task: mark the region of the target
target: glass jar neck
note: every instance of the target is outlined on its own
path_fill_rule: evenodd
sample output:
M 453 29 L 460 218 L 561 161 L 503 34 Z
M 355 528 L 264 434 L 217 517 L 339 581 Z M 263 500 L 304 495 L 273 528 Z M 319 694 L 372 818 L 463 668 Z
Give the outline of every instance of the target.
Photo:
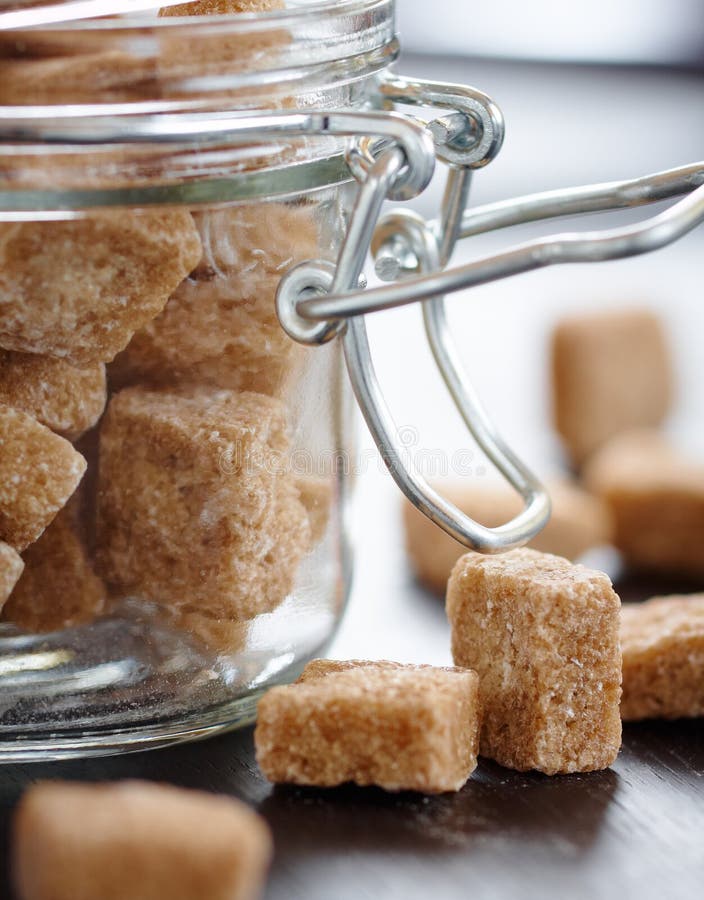
M 285 133 L 273 141 L 202 142 L 196 135 L 182 142 L 130 141 L 128 119 L 153 126 L 156 134 L 165 115 L 177 127 L 180 118 L 195 114 L 278 110 L 285 113 L 318 109 L 329 111 L 363 109 L 376 104 L 377 77 L 397 56 L 393 0 L 345 0 L 333 3 L 297 4 L 283 11 L 256 15 L 106 19 L 0 34 L 0 162 L 0 218 L 11 219 L 33 211 L 62 218 L 64 212 L 118 205 L 186 204 L 193 205 L 291 195 L 349 180 L 344 138 L 309 134 L 293 138 Z M 126 139 L 69 141 L 54 138 L 67 133 L 66 122 L 79 115 L 83 135 L 104 125 L 107 117 Z M 52 123 L 40 137 L 13 141 L 7 123 L 18 116 L 26 118 L 25 134 L 36 124 Z
M 321 106 L 321 99 L 366 79 L 387 66 L 399 52 L 395 32 L 394 0 L 338 0 L 322 3 L 297 2 L 283 10 L 257 14 L 158 17 L 154 14 L 75 22 L 41 28 L 0 33 L 0 105 L 39 105 L 123 103 L 169 105 L 173 108 L 200 106 L 226 102 L 229 109 Z

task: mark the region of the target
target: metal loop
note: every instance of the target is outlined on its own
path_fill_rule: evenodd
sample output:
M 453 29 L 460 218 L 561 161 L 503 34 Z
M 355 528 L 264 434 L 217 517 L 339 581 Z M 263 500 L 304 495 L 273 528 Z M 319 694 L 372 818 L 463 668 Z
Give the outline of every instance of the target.
M 558 217 L 636 207 L 660 201 L 691 192 L 704 183 L 704 162 L 699 162 L 634 179 L 548 191 L 502 201 L 464 211 L 460 237 L 465 238 L 503 228 Z
M 434 139 L 438 158 L 449 165 L 476 168 L 484 167 L 498 154 L 504 140 L 505 128 L 503 116 L 499 108 L 488 95 L 474 88 L 463 85 L 411 79 L 396 75 L 383 77 L 380 84 L 381 94 L 389 101 L 417 106 L 435 107 L 452 110 L 452 114 L 432 121 L 427 126 Z
M 299 302 L 305 297 L 329 294 L 334 283 L 336 267 L 333 262 L 322 260 L 304 262 L 288 270 L 279 283 L 276 296 L 276 306 L 279 322 L 288 336 L 300 343 L 312 345 L 325 343 L 337 335 L 344 326 L 344 322 L 339 320 L 325 321 L 314 321 L 302 317 L 297 310 Z
M 403 153 L 398 147 L 391 147 L 380 156 L 361 183 L 348 228 L 335 265 L 324 262 L 310 262 L 304 263 L 287 272 L 280 281 L 276 299 L 277 311 L 281 325 L 291 338 L 305 344 L 319 344 L 330 340 L 342 331 L 346 324 L 343 320 L 333 319 L 329 322 L 313 322 L 300 314 L 300 308 L 306 297 L 314 296 L 326 291 L 344 291 L 358 284 L 382 206 L 399 173 L 407 163 Z
M 345 153 L 345 162 L 357 181 L 361 182 L 366 179 L 376 163 L 387 150 L 394 146 L 394 141 L 388 138 L 367 136 L 362 136 L 352 140 Z M 388 190 L 387 199 L 397 201 L 410 199 L 404 181 L 405 173 L 403 169 Z M 416 122 L 418 126 L 425 129 L 425 124 L 421 119 L 411 116 L 405 115 L 404 119 Z M 405 165 L 414 165 L 413 160 Z

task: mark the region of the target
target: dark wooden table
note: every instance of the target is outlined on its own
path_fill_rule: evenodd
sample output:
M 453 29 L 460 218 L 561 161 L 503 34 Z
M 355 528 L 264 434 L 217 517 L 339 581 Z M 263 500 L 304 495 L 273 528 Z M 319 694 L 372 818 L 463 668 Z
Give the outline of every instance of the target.
M 456 795 L 426 798 L 411 794 L 389 795 L 374 789 L 305 790 L 270 787 L 256 770 L 251 729 L 204 743 L 114 759 L 69 762 L 43 766 L 8 766 L 2 771 L 2 842 L 6 842 L 11 809 L 24 787 L 34 778 L 109 779 L 140 777 L 236 795 L 254 805 L 272 825 L 276 850 L 266 897 L 275 900 L 357 900 L 372 898 L 417 900 L 475 898 L 673 898 L 701 898 L 704 881 L 704 743 L 700 721 L 627 726 L 620 758 L 612 770 L 583 776 L 553 777 L 517 774 L 483 762 L 464 789 Z
M 267 900 L 453 900 L 461 898 L 560 900 L 696 898 L 704 896 L 704 727 L 700 721 L 627 725 L 621 755 L 612 770 L 588 775 L 552 778 L 517 774 L 483 762 L 461 793 L 433 798 L 350 789 L 324 791 L 271 788 L 256 770 L 251 730 L 168 750 L 111 759 L 3 767 L 0 773 L 2 838 L 6 847 L 11 810 L 27 783 L 40 778 L 103 779 L 146 778 L 236 795 L 258 808 L 272 826 L 276 847 Z M 481 202 L 576 182 L 636 175 L 700 158 L 704 139 L 704 77 L 674 73 L 542 68 L 444 60 L 410 59 L 404 68 L 433 77 L 473 82 L 495 94 L 509 121 L 508 140 L 494 171 L 476 177 Z M 616 294 L 662 306 L 677 346 L 680 395 L 675 418 L 687 425 L 704 421 L 700 347 L 704 332 L 701 284 L 704 235 L 701 229 L 675 249 L 655 257 L 595 270 L 542 274 L 477 291 L 480 302 L 468 311 L 462 346 L 483 395 L 507 436 L 534 465 L 555 455 L 547 423 L 543 380 L 544 331 L 558 310 L 590 301 L 611 302 Z M 357 530 L 360 541 L 355 591 L 345 622 L 331 651 L 338 657 L 386 657 L 412 662 L 449 663 L 449 634 L 441 602 L 414 585 L 403 555 L 396 490 L 372 463 L 360 481 Z M 461 431 L 452 431 L 450 406 L 437 403 L 436 385 L 428 386 L 432 364 L 410 323 L 415 311 L 400 311 L 397 318 L 379 317 L 377 337 L 385 343 L 378 365 L 402 423 L 429 419 L 432 431 L 423 446 L 452 446 Z M 624 598 L 635 599 L 667 589 L 672 585 L 632 581 L 622 586 Z M 496 245 L 482 239 L 478 253 L 511 239 L 501 235 Z M 424 201 L 426 212 L 437 202 L 437 192 Z M 595 122 L 609 140 L 597 140 Z

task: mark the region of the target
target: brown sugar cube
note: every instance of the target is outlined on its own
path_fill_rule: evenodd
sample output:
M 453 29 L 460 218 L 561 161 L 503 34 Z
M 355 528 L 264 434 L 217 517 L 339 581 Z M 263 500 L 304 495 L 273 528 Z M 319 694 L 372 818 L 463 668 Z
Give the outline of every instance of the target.
M 84 369 L 79 369 L 60 359 L 43 356 L 0 350 L 0 402 L 28 413 L 53 431 L 69 440 L 76 440 L 97 422 L 104 409 L 106 400 L 106 381 L 104 365 L 99 363 Z
M 658 597 L 643 603 L 625 604 L 621 611 L 621 641 L 623 657 L 623 693 L 621 703 L 621 715 L 624 720 L 637 720 L 649 718 L 673 719 L 683 717 L 698 717 L 704 715 L 704 593 L 689 595 Z
M 181 631 L 189 635 L 210 652 L 222 655 L 233 655 L 245 649 L 249 628 L 249 622 L 224 617 L 215 618 L 193 610 L 176 611 L 176 627 Z
M 284 0 L 194 0 L 194 2 L 179 4 L 174 6 L 161 8 L 159 16 L 224 15 L 222 14 L 267 12 L 274 10 L 281 10 L 285 8 Z
M 119 589 L 165 605 L 217 618 L 246 620 L 276 607 L 291 590 L 298 565 L 310 542 L 310 527 L 287 462 L 288 440 L 282 403 L 260 394 L 225 391 L 197 391 L 177 395 L 129 388 L 112 398 L 101 428 L 98 509 L 98 555 L 105 577 Z
M 547 525 L 533 540 L 530 545 L 534 549 L 575 560 L 592 548 L 609 542 L 611 535 L 610 515 L 605 504 L 576 485 L 565 481 L 555 481 L 546 485 L 552 501 L 552 513 Z M 409 502 L 404 501 L 403 514 L 407 552 L 417 578 L 428 589 L 444 597 L 449 576 L 455 563 L 466 552 L 466 548 L 439 528 Z M 489 527 L 496 527 L 507 522 L 519 513 L 522 507 L 521 498 L 506 485 L 477 485 L 470 482 L 456 482 L 438 486 L 439 491 L 466 514 Z
M 171 98 L 193 94 L 193 84 L 188 85 L 188 79 L 198 79 L 206 75 L 212 77 L 225 76 L 221 82 L 212 80 L 209 87 L 221 96 L 238 95 L 237 87 L 232 84 L 232 74 L 260 72 L 264 67 L 275 69 L 285 65 L 285 60 L 277 58 L 278 49 L 291 45 L 291 32 L 269 17 L 259 16 L 255 27 L 239 31 L 230 27 L 215 30 L 211 29 L 189 28 L 187 38 L 176 29 L 162 30 L 158 63 L 159 84 L 164 95 Z M 159 17 L 226 15 L 246 13 L 266 13 L 286 9 L 283 0 L 198 0 L 160 9 Z M 249 85 L 246 102 L 250 105 L 257 97 L 267 109 L 283 105 L 277 91 L 286 85 L 285 79 L 281 84 L 267 84 L 264 89 Z
M 282 275 L 294 263 L 321 256 L 312 208 L 275 203 L 231 208 L 195 215 L 205 251 L 199 266 L 172 296 L 162 313 L 134 336 L 127 348 L 108 369 L 111 383 L 118 387 L 139 383 L 154 386 L 202 384 L 235 390 L 248 390 L 275 395 L 300 357 L 308 352 L 288 337 L 279 324 L 275 304 L 276 289 Z
M 24 553 L 25 570 L 2 611 L 2 618 L 29 632 L 45 633 L 92 621 L 104 610 L 106 598 L 106 592 L 102 581 L 95 573 L 80 534 L 80 527 L 77 518 L 80 508 L 79 498 L 75 495 L 36 541 Z
M 467 670 L 356 661 L 344 664 L 319 661 L 307 668 L 298 684 L 272 688 L 259 702 L 255 740 L 258 765 L 271 782 L 331 787 L 352 781 L 361 786 L 376 785 L 390 791 L 411 790 L 434 794 L 460 789 L 476 766 L 479 720 L 476 673 Z
M 116 103 L 159 98 L 155 59 L 143 58 L 117 50 L 35 59 L 3 59 L 0 63 L 0 102 L 4 105 L 48 105 L 74 103 Z
M 690 460 L 674 448 L 665 437 L 655 432 L 637 431 L 616 437 L 595 454 L 585 469 L 584 476 L 586 485 L 604 500 L 610 509 L 614 525 L 613 542 L 629 566 L 639 569 L 674 573 L 700 577 L 704 574 L 704 464 Z
M 180 900 L 253 900 L 261 896 L 272 851 L 271 833 L 262 817 L 234 798 L 146 782 L 126 781 L 115 784 L 88 784 L 64 782 L 40 782 L 30 787 L 21 799 L 14 815 L 11 855 L 12 876 L 18 900 Z
M 0 610 L 10 595 L 22 573 L 24 566 L 22 559 L 16 551 L 9 545 L 0 540 Z
M 0 345 L 6 349 L 59 357 L 81 368 L 112 359 L 128 342 L 131 336 L 161 311 L 169 296 L 196 265 L 201 255 L 200 240 L 190 213 L 179 211 L 155 212 L 111 211 L 72 221 L 0 224 Z
M 507 767 L 523 771 L 535 769 L 549 774 L 591 771 L 608 767 L 616 758 L 621 740 L 620 701 L 621 657 L 619 646 L 619 599 L 606 575 L 532 549 L 522 549 L 491 557 L 468 552 L 454 567 L 448 586 L 447 611 L 452 629 L 452 650 L 455 663 L 478 671 L 483 720 L 479 752 Z
M 451 667 L 440 668 L 427 665 L 417 665 L 405 664 L 394 661 L 384 660 L 342 660 L 318 658 L 308 662 L 296 682 L 301 683 L 317 680 L 331 674 L 359 669 L 370 668 L 393 672 L 408 670 L 413 671 L 435 670 L 453 672 L 458 670 Z
M 295 478 L 300 500 L 307 512 L 311 531 L 311 546 L 315 546 L 323 539 L 328 526 L 335 489 L 335 485 L 333 476 L 302 475 Z
M 629 429 L 659 425 L 666 416 L 671 402 L 672 384 L 671 364 L 666 340 L 659 318 L 644 309 L 571 315 L 558 323 L 552 336 L 553 410 L 555 425 L 574 464 L 580 466 L 591 453 L 612 436 Z
M 63 438 L 59 437 L 26 413 L 0 404 L 0 538 L 20 552 L 39 537 L 76 489 L 86 469 L 86 460 Z
M 3 156 L 3 183 L 7 190 L 95 190 L 124 188 L 130 190 L 153 185 L 157 182 L 172 182 L 182 176 L 186 178 L 192 173 L 193 153 L 175 147 L 165 148 L 163 144 L 134 144 L 128 145 L 97 144 L 78 152 L 58 152 L 49 160 L 43 155 L 32 155 L 28 152 L 14 152 Z M 180 231 L 184 221 L 188 232 L 193 233 L 185 212 L 161 210 L 162 214 L 175 215 L 175 223 Z M 89 215 L 89 222 L 105 214 L 97 212 Z M 146 211 L 140 214 L 154 215 L 156 210 Z

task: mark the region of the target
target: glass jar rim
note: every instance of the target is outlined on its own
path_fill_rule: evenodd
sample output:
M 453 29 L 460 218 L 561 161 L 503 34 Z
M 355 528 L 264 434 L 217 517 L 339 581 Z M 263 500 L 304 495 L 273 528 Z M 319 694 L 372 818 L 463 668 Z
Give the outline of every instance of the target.
M 298 87 L 322 86 L 366 78 L 387 65 L 399 55 L 395 24 L 395 0 L 322 0 L 311 3 L 298 1 L 298 5 L 278 10 L 218 15 L 161 16 L 149 14 L 82 20 L 0 32 L 0 64 L 36 62 L 47 57 L 79 57 L 82 53 L 96 55 L 119 50 L 134 57 L 135 61 L 156 60 L 160 65 L 157 77 L 164 77 L 166 68 L 175 64 L 190 68 L 189 89 L 202 100 L 213 93 L 213 87 L 192 75 L 196 67 L 213 65 L 206 52 L 214 50 L 228 90 L 282 88 L 294 95 Z M 112 101 L 59 99 L 50 105 L 100 104 Z M 5 100 L 5 92 L 0 90 L 0 119 L 14 100 Z M 136 112 L 149 112 L 141 95 L 134 106 Z M 182 104 L 194 109 L 193 97 L 181 97 Z M 45 106 L 44 101 L 22 101 L 20 105 Z M 174 47 L 181 56 L 175 59 Z
M 156 116 L 222 108 L 287 110 L 323 108 L 333 110 L 352 104 L 368 104 L 375 93 L 375 76 L 388 67 L 398 54 L 393 0 L 327 0 L 259 14 L 157 17 L 88 21 L 6 33 L 6 40 L 38 40 L 36 57 L 28 56 L 30 66 L 48 49 L 62 59 L 62 48 L 85 50 L 86 58 L 98 48 L 133 47 L 152 59 L 166 47 L 189 47 L 194 34 L 204 37 L 179 84 L 196 84 L 196 90 L 165 100 L 78 104 L 84 122 L 89 124 L 92 116 Z M 76 107 L 59 103 L 0 107 L 0 129 L 4 143 L 0 145 L 0 220 L 16 220 L 35 213 L 59 218 L 86 209 L 124 205 L 184 204 L 203 205 L 273 196 L 292 196 L 352 179 L 344 157 L 344 141 L 327 138 L 308 140 L 303 156 L 274 144 L 253 163 L 252 147 L 245 148 L 241 167 L 228 147 L 230 169 L 194 175 L 199 141 L 184 142 L 180 171 L 187 177 L 168 183 L 131 183 L 129 177 L 111 186 L 84 181 L 80 163 L 70 175 L 75 180 L 69 187 L 63 177 L 22 184 L 23 170 L 13 168 L 18 157 L 25 153 L 24 167 L 35 173 L 42 158 L 46 169 L 87 148 L 25 137 L 19 145 L 13 141 L 13 112 L 27 118 L 20 129 L 31 135 L 31 122 L 59 121 L 76 113 Z M 273 55 L 254 41 L 253 66 L 242 67 L 230 38 L 250 40 L 251 36 L 279 35 Z M 208 71 L 210 39 L 221 54 L 215 73 Z M 207 90 L 211 81 L 225 85 L 226 94 Z M 100 167 L 100 147 L 95 148 L 93 162 Z M 200 59 L 205 59 L 204 73 L 198 69 Z M 199 94 L 200 81 L 206 85 Z

